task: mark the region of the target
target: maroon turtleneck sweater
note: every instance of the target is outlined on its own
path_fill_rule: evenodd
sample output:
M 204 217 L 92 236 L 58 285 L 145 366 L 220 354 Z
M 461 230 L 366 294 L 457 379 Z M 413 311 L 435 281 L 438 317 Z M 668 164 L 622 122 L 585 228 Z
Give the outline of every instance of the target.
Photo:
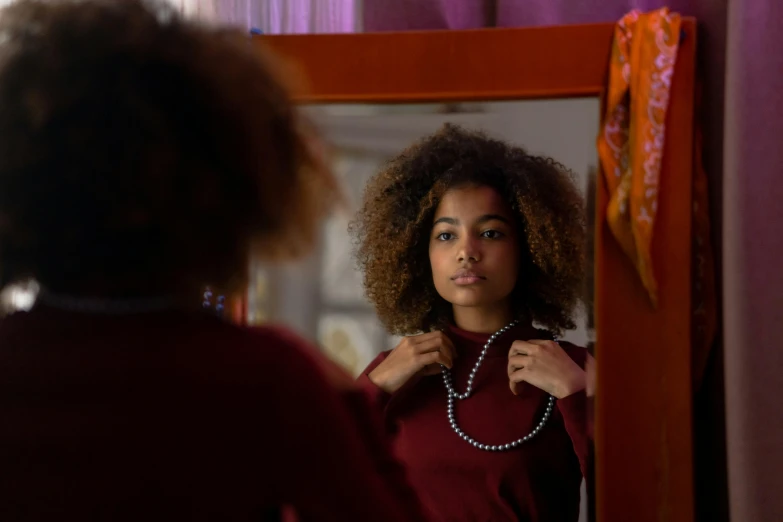
M 161 312 L 122 316 L 97 316 L 38 307 L 29 313 L 17 313 L 0 321 L 0 521 L 252 521 L 295 520 L 299 522 L 407 522 L 424 520 L 419 503 L 406 481 L 402 468 L 392 457 L 376 411 L 352 379 L 318 355 L 314 347 L 281 328 L 240 328 L 203 313 Z
M 438 375 L 410 382 L 390 396 L 371 383 L 367 375 L 387 357 L 386 352 L 379 355 L 358 379 L 384 410 L 388 430 L 395 433 L 397 456 L 407 465 L 410 480 L 437 519 L 450 522 L 517 522 L 576 522 L 579 516 L 580 486 L 588 450 L 586 431 L 586 399 L 583 391 L 557 401 L 553 415 L 537 436 L 512 451 L 490 452 L 475 448 L 456 435 L 447 421 L 447 397 L 442 377 Z M 483 444 L 505 444 L 528 434 L 541 419 L 548 397 L 546 393 L 528 384 L 523 385 L 516 396 L 510 391 L 507 374 L 507 356 L 512 342 L 530 335 L 530 328 L 516 327 L 496 340 L 490 348 L 475 378 L 471 397 L 456 403 L 456 419 L 461 429 Z M 453 327 L 448 332 L 458 353 L 452 375 L 458 392 L 464 391 L 468 376 L 490 335 L 467 332 Z M 573 360 L 584 368 L 586 350 L 566 343 L 560 344 Z

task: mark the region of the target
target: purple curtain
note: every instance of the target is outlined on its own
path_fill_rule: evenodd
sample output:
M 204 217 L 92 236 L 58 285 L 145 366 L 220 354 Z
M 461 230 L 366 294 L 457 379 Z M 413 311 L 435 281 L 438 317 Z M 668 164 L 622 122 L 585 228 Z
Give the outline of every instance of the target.
M 495 0 L 364 0 L 364 31 L 428 30 L 433 29 L 466 29 L 484 27 L 494 25 L 495 13 Z
M 730 503 L 732 521 L 783 520 L 783 452 L 779 441 L 783 440 L 783 415 L 779 415 L 779 401 L 783 394 L 783 351 L 780 347 L 783 321 L 783 271 L 779 267 L 783 254 L 783 204 L 783 62 L 783 32 L 777 26 L 783 18 L 783 3 L 779 0 L 514 0 L 365 0 L 364 25 L 366 31 L 421 29 L 458 29 L 491 26 L 511 27 L 615 21 L 632 8 L 649 10 L 668 5 L 672 10 L 695 17 L 700 21 L 699 60 L 705 85 L 701 121 L 704 131 L 704 162 L 710 178 L 711 205 L 718 274 L 722 274 L 724 326 L 701 388 L 695 396 L 695 431 L 697 507 L 699 520 L 726 521 Z M 729 489 L 722 475 L 728 454 Z
M 364 5 L 365 31 L 389 31 L 423 29 L 461 29 L 491 26 L 510 27 L 615 21 L 632 9 L 651 10 L 667 5 L 674 10 L 687 14 L 706 10 L 705 0 L 675 0 L 671 3 L 654 0 L 609 0 L 601 2 L 594 0 L 365 0 Z M 715 10 L 725 12 L 725 0 L 713 2 L 719 4 Z
M 346 33 L 355 32 L 361 28 L 357 25 L 360 13 L 357 0 L 343 0 L 324 2 L 320 0 L 264 0 L 260 2 L 253 0 L 230 0 L 235 4 L 239 4 L 242 19 L 248 27 L 256 27 L 268 34 L 336 33 Z
M 356 32 L 361 30 L 361 0 L 165 0 L 179 9 L 188 16 L 219 23 L 261 31 L 266 34 L 338 33 Z M 11 0 L 0 0 L 1 4 Z
M 732 520 L 741 521 L 783 520 L 783 447 L 783 418 L 779 401 L 783 395 L 783 350 L 780 345 L 783 328 L 783 271 L 780 267 L 783 254 L 783 90 L 783 34 L 779 28 L 783 15 L 783 3 L 779 0 L 731 0 L 729 9 L 727 70 L 724 196 L 724 293 L 727 423 L 730 497 Z

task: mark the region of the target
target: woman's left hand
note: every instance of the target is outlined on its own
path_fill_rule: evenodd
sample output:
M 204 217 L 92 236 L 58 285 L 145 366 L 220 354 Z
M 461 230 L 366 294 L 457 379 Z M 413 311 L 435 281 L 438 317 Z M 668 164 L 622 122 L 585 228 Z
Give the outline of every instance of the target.
M 517 388 L 520 383 L 526 382 L 542 390 L 559 399 L 585 389 L 586 385 L 586 372 L 576 364 L 556 342 L 543 340 L 531 340 L 529 341 L 516 341 L 512 344 L 509 354 L 507 371 L 512 392 L 517 395 Z

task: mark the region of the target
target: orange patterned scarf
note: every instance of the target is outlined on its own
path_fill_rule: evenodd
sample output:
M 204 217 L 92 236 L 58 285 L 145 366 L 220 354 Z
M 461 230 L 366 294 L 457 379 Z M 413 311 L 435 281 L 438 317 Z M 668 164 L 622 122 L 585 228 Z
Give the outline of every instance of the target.
M 678 48 L 680 29 L 680 16 L 664 8 L 650 13 L 630 12 L 617 23 L 611 56 L 606 108 L 597 145 L 600 159 L 610 196 L 607 212 L 607 221 L 614 236 L 634 264 L 654 306 L 657 306 L 657 287 L 651 259 L 652 234 L 657 210 L 660 171 L 665 139 L 665 123 L 672 77 Z
M 610 197 L 607 209 L 607 221 L 613 234 L 636 268 L 653 306 L 657 306 L 657 285 L 652 264 L 651 250 L 652 236 L 657 209 L 660 172 L 665 140 L 665 125 L 671 83 L 680 40 L 680 16 L 663 8 L 649 13 L 630 12 L 617 23 L 613 44 L 605 109 L 597 142 L 599 156 Z M 693 192 L 693 239 L 692 252 L 693 274 L 692 304 L 693 378 L 696 387 L 700 381 L 716 331 L 716 297 L 714 263 L 710 234 L 707 179 L 701 160 L 701 133 L 697 127 L 695 138 Z

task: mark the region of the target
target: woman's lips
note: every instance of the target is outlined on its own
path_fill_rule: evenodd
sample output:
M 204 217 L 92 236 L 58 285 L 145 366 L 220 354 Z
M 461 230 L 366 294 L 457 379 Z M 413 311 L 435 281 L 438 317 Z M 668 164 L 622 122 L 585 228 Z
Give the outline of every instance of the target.
M 461 286 L 475 284 L 484 281 L 484 278 L 477 276 L 460 276 L 453 278 L 454 283 Z
M 452 277 L 452 281 L 456 284 L 461 286 L 474 284 L 479 283 L 485 280 L 486 278 L 470 270 L 464 269 L 459 271 Z

